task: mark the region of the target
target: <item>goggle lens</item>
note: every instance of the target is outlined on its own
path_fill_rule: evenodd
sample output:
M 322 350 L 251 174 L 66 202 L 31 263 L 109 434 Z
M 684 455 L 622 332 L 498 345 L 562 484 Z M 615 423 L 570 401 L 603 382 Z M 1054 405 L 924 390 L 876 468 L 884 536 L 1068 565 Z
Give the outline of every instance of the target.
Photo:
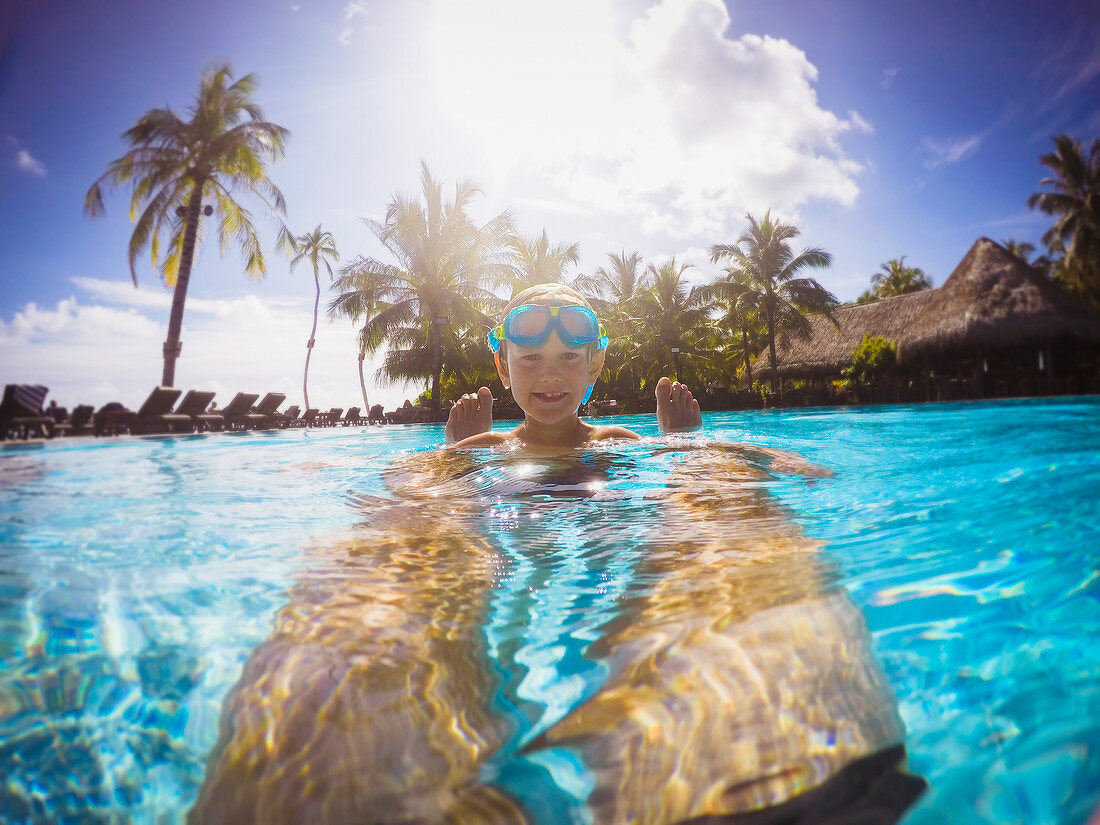
M 593 314 L 579 307 L 565 307 L 558 315 L 561 325 L 574 340 L 594 341 L 599 338 L 598 321 Z
M 519 339 L 538 339 L 549 328 L 551 316 L 547 308 L 540 307 L 530 307 L 521 312 L 511 313 L 505 328 L 506 337 L 512 340 Z

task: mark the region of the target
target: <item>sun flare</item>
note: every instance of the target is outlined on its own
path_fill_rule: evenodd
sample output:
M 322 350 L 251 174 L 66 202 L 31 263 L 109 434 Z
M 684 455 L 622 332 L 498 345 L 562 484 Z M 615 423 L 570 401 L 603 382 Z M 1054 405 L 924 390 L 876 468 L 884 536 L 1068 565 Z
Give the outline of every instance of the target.
M 477 141 L 479 148 L 501 172 L 518 164 L 553 162 L 584 150 L 587 130 L 607 121 L 608 109 L 615 106 L 617 51 L 621 49 L 615 37 L 613 16 L 609 4 L 578 0 L 541 4 L 511 0 L 476 0 L 460 3 L 440 3 L 436 8 L 429 32 L 439 109 L 459 129 Z

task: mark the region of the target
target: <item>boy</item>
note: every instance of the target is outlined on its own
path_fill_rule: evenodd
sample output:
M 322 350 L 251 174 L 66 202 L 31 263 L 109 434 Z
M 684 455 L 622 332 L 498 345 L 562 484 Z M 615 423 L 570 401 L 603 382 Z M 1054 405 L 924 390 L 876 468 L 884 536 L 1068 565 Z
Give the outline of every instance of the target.
M 765 470 L 825 474 L 793 455 L 759 448 L 697 445 L 689 460 L 672 458 L 666 488 L 641 509 L 628 497 L 518 506 L 523 496 L 486 492 L 478 458 L 456 449 L 414 454 L 386 474 L 394 499 L 374 501 L 369 518 L 343 543 L 313 549 L 269 638 L 254 651 L 223 710 L 221 733 L 190 823 L 487 823 L 507 825 L 576 821 L 605 825 L 651 822 L 795 823 L 844 812 L 891 823 L 920 789 L 897 773 L 904 733 L 889 686 L 870 654 L 870 638 L 859 611 L 833 583 L 828 565 L 762 486 Z M 456 402 L 446 428 L 453 447 L 511 445 L 545 450 L 637 435 L 621 427 L 588 425 L 576 415 L 603 366 L 606 338 L 585 299 L 566 287 L 542 284 L 516 296 L 490 339 L 500 376 L 526 417 L 509 433 L 492 433 L 492 398 L 487 387 Z M 700 426 L 699 407 L 686 387 L 662 378 L 657 387 L 658 423 L 666 431 Z M 487 455 L 497 470 L 561 459 Z
M 590 425 L 578 418 L 578 408 L 586 402 L 603 367 L 608 338 L 590 305 L 579 293 L 566 286 L 552 283 L 536 285 L 518 294 L 504 310 L 502 324 L 489 333 L 489 346 L 493 348 L 496 367 L 505 389 L 510 389 L 518 406 L 524 411 L 525 421 L 509 433 L 492 432 L 492 396 L 488 387 L 463 396 L 451 409 L 446 427 L 446 440 L 459 448 L 516 443 L 529 447 L 568 448 L 612 438 L 639 439 L 637 434 L 622 427 Z M 701 426 L 700 406 L 686 386 L 663 377 L 656 386 L 658 424 L 664 432 L 693 429 Z

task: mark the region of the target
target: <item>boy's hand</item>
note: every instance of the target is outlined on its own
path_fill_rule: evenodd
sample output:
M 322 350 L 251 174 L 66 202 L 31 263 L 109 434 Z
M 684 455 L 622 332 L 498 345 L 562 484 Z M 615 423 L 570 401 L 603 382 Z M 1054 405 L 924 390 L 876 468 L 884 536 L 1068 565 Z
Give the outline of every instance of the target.
M 701 426 L 701 415 L 698 402 L 686 386 L 678 382 L 674 383 L 667 377 L 662 377 L 658 382 L 655 392 L 657 403 L 657 416 L 659 428 L 664 432 L 680 431 L 695 429 Z
M 446 441 L 450 443 L 461 441 L 471 436 L 490 431 L 493 423 L 492 411 L 493 399 L 491 392 L 487 387 L 481 387 L 476 394 L 465 394 L 451 407 L 445 429 Z

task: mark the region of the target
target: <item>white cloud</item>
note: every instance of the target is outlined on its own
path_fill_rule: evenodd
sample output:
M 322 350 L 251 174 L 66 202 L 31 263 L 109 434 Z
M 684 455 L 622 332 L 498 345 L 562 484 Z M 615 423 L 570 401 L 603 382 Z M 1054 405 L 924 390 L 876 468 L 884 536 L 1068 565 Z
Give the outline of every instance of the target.
M 344 25 L 337 39 L 341 45 L 346 46 L 350 44 L 352 37 L 356 30 L 355 23 L 357 18 L 368 15 L 368 9 L 364 0 L 352 0 L 344 6 Z M 370 27 L 365 27 L 369 30 Z
M 119 280 L 107 280 L 85 277 L 72 277 L 71 282 L 93 299 L 110 303 L 144 308 L 169 310 L 171 302 L 171 292 L 163 287 L 134 287 L 131 282 Z M 193 309 L 194 299 L 186 304 L 187 309 Z
M 1040 73 L 1048 75 L 1060 81 L 1059 86 L 1048 101 L 1048 106 L 1061 99 L 1079 92 L 1090 83 L 1100 72 L 1100 25 L 1083 25 L 1068 35 L 1059 50 L 1048 56 L 1039 69 Z
M 849 205 L 857 198 L 860 164 L 846 157 L 838 139 L 849 131 L 870 132 L 871 126 L 855 111 L 843 118 L 819 106 L 814 87 L 818 72 L 802 51 L 786 40 L 729 32 L 730 18 L 721 0 L 662 0 L 627 22 L 614 18 L 611 4 L 566 0 L 550 5 L 519 0 L 472 0 L 457 5 L 440 1 L 436 6 L 431 47 L 440 106 L 499 179 L 522 179 L 529 194 L 536 178 L 550 184 L 557 200 L 631 219 L 645 230 L 688 239 L 730 232 L 747 210 L 760 211 L 770 206 L 789 212 L 813 198 Z
M 1004 217 L 982 221 L 971 225 L 973 229 L 985 232 L 992 230 L 1000 231 L 1006 228 L 1018 228 L 1034 234 L 1037 227 L 1045 228 L 1049 226 L 1050 217 L 1037 210 L 1026 210 Z
M 976 134 L 951 140 L 939 141 L 927 137 L 922 140 L 921 147 L 928 156 L 925 162 L 926 168 L 933 169 L 943 165 L 952 164 L 960 161 L 976 152 L 984 138 L 984 134 Z
M 45 165 L 34 157 L 30 152 L 20 148 L 16 153 L 15 165 L 21 171 L 34 176 L 44 176 L 48 173 Z
M 885 69 L 880 84 L 883 89 L 888 90 L 892 87 L 895 79 L 898 73 L 898 69 L 892 66 Z
M 867 134 L 874 134 L 874 127 L 854 110 L 849 110 L 849 122 L 854 130 Z
M 124 283 L 116 290 L 114 282 L 85 278 L 73 280 L 91 299 L 90 303 L 71 296 L 51 308 L 26 303 L 8 320 L 0 318 L 0 367 L 8 383 L 44 383 L 59 402 L 71 408 L 80 402 L 99 405 L 116 399 L 135 409 L 159 381 L 162 367 L 161 348 L 167 325 L 167 304 L 149 302 L 144 293 Z M 302 390 L 305 344 L 312 322 L 312 299 L 269 300 L 250 295 L 231 299 L 198 299 L 188 302 L 184 318 L 183 349 L 176 369 L 176 387 L 215 390 L 219 404 L 227 403 L 235 392 L 283 392 L 289 397 L 286 403 L 303 405 Z M 357 370 L 355 330 L 349 322 L 332 323 L 320 318 L 310 369 L 310 403 L 320 408 L 362 406 Z M 416 388 L 376 386 L 371 378 L 378 365 L 366 363 L 369 402 L 393 407 L 420 391 Z

